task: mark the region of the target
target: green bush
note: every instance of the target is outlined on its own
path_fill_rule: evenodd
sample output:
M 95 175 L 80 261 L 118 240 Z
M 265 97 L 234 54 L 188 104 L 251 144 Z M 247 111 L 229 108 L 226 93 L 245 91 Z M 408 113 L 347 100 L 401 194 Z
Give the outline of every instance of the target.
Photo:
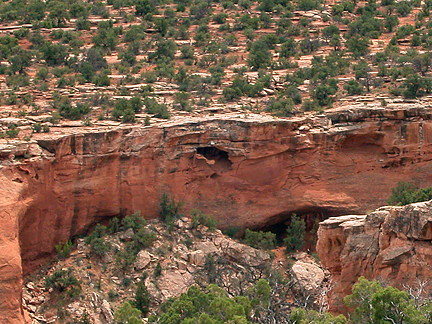
M 237 226 L 231 226 L 229 227 L 224 232 L 224 234 L 230 237 L 231 238 L 232 238 L 236 237 L 239 232 L 240 232 L 241 228 Z
M 286 238 L 284 239 L 284 243 L 286 247 L 286 252 L 289 253 L 299 250 L 304 246 L 305 242 L 304 237 L 305 239 L 305 231 L 306 227 L 305 222 L 294 214 L 293 214 L 291 218 L 291 222 L 286 231 Z
M 230 298 L 224 290 L 215 285 L 208 285 L 205 291 L 200 290 L 197 286 L 192 286 L 187 293 L 184 293 L 179 297 L 167 303 L 162 307 L 163 311 L 159 317 L 158 323 L 162 324 L 185 323 L 236 323 L 247 324 L 252 323 L 247 319 L 250 318 L 252 307 L 249 298 L 242 296 Z
M 172 223 L 176 218 L 180 218 L 183 216 L 180 212 L 183 205 L 183 202 L 176 202 L 174 198 L 171 197 L 168 193 L 164 192 L 161 197 L 160 202 L 160 215 L 162 220 L 167 224 Z
M 304 324 L 316 323 L 317 324 L 342 324 L 349 323 L 344 315 L 340 315 L 336 316 L 330 313 L 325 312 L 323 313 L 313 310 L 306 309 L 296 308 L 291 313 L 290 317 L 291 323 Z
M 417 189 L 412 182 L 406 182 L 400 181 L 396 187 L 392 189 L 392 194 L 388 202 L 391 205 L 406 205 L 412 203 L 418 202 L 425 201 L 432 199 L 432 187 L 423 188 Z
M 45 279 L 45 286 L 47 289 L 52 288 L 59 293 L 64 294 L 72 298 L 78 296 L 81 292 L 81 284 L 79 280 L 73 274 L 71 269 L 67 270 L 55 270 L 52 275 L 47 276 Z
M 6 135 L 10 138 L 16 138 L 18 135 L 20 131 L 20 130 L 16 125 L 12 124 L 11 124 L 8 126 L 8 130 L 6 130 Z
M 134 230 L 138 230 L 147 225 L 147 223 L 146 219 L 142 216 L 141 217 L 140 211 L 136 213 L 132 214 L 123 218 L 121 222 L 123 230 L 125 231 L 131 228 Z
M 70 252 L 72 248 L 73 244 L 71 240 L 69 240 L 64 243 L 65 244 L 60 243 L 55 246 L 55 248 L 57 252 L 58 257 L 62 259 L 68 258 L 70 256 Z
M 262 68 L 266 68 L 271 64 L 272 60 L 272 55 L 269 49 L 267 42 L 262 38 L 260 38 L 260 39 L 254 42 L 251 47 L 249 55 L 248 64 L 252 69 L 257 70 Z
M 281 98 L 277 99 L 271 99 L 268 104 L 266 111 L 271 113 L 276 116 L 284 117 L 288 117 L 293 115 L 294 104 L 292 99 L 290 98 Z
M 156 278 L 160 277 L 162 274 L 162 267 L 160 263 L 161 262 L 158 262 L 154 270 L 153 276 Z
M 85 238 L 85 242 L 90 246 L 90 250 L 92 254 L 93 255 L 100 258 L 103 258 L 108 251 L 110 250 L 111 246 L 111 244 L 105 240 L 106 232 L 107 228 L 106 227 L 99 224 L 97 224 L 91 234 Z
M 135 294 L 134 307 L 141 311 L 144 316 L 148 314 L 150 303 L 150 295 L 144 283 L 144 282 L 143 278 L 137 285 L 137 289 Z
M 159 118 L 168 119 L 170 118 L 170 114 L 168 108 L 165 104 L 160 104 L 153 98 L 145 98 L 144 103 L 144 104 L 146 108 L 146 112 L 153 115 L 154 117 Z
M 195 209 L 196 210 L 192 210 L 191 215 L 192 213 L 192 220 L 191 224 L 192 228 L 196 228 L 200 225 L 203 225 L 209 228 L 210 232 L 211 231 L 215 230 L 218 224 L 218 222 L 213 216 L 204 214 L 204 213 L 200 211 Z
M 362 87 L 357 81 L 353 80 L 349 80 L 345 86 L 344 85 L 344 89 L 348 92 L 349 95 L 359 95 L 363 92 L 363 88 Z
M 114 318 L 116 322 L 116 323 L 123 324 L 140 324 L 142 323 L 141 316 L 141 311 L 133 307 L 130 303 L 126 301 L 114 312 Z
M 248 229 L 245 230 L 245 235 L 244 240 L 246 244 L 257 249 L 261 249 L 268 250 L 274 249 L 276 246 L 276 234 L 275 234 L 271 232 L 257 231 L 253 231 Z
M 432 306 L 426 295 L 419 294 L 413 295 L 390 286 L 384 287 L 379 281 L 370 281 L 361 276 L 353 287 L 351 295 L 345 297 L 344 301 L 347 306 L 354 309 L 350 316 L 352 323 L 430 323 L 430 311 Z

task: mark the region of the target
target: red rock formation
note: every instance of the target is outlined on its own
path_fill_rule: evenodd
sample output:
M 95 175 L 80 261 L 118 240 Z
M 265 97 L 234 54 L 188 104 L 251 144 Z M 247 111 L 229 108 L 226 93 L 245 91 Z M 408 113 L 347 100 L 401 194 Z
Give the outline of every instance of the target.
M 432 129 L 431 112 L 425 108 L 403 109 L 361 110 L 336 113 L 329 116 L 288 120 L 221 119 L 148 127 L 136 127 L 51 138 L 41 139 L 35 144 L 22 145 L 4 152 L 0 152 L 0 156 L 11 155 L 3 164 L 0 193 L 3 200 L 0 216 L 8 226 L 7 244 L 11 246 L 1 254 L 0 278 L 16 289 L 20 284 L 20 262 L 17 244 L 19 240 L 24 273 L 30 271 L 52 252 L 55 245 L 87 230 L 91 225 L 105 217 L 139 211 L 147 217 L 157 217 L 159 197 L 164 190 L 185 203 L 185 210 L 197 208 L 218 218 L 221 226 L 261 227 L 283 221 L 293 212 L 313 214 L 339 215 L 351 212 L 362 212 L 383 204 L 398 181 L 412 179 L 420 185 L 432 184 Z M 5 318 L 4 314 L 19 317 L 19 293 L 15 290 L 7 288 L 12 294 L 0 294 L 0 317 Z M 11 278 L 7 264 L 16 264 Z M 9 308 L 4 302 L 14 300 Z
M 319 228 L 317 249 L 321 262 L 330 270 L 335 284 L 330 299 L 331 310 L 338 312 L 343 312 L 347 310 L 343 303 L 343 297 L 351 293 L 352 286 L 361 275 L 369 279 L 379 279 L 390 285 L 403 289 L 407 285 L 415 286 L 417 279 L 423 280 L 431 278 L 432 251 L 430 247 L 432 239 L 432 201 L 398 207 L 382 207 L 367 215 L 359 216 L 347 216 L 333 217 L 321 223 Z

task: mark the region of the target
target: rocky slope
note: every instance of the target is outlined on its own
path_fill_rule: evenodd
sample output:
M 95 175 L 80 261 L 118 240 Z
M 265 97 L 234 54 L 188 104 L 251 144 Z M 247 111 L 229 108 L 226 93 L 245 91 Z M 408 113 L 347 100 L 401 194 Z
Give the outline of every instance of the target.
M 233 296 L 243 295 L 261 278 L 269 280 L 273 291 L 269 309 L 274 319 L 279 323 L 286 323 L 291 307 L 299 306 L 298 300 L 302 300 L 302 294 L 308 296 L 309 303 L 320 301 L 318 291 L 326 287 L 325 274 L 318 266 L 313 258 L 303 253 L 296 254 L 291 270 L 286 266 L 285 257 L 272 256 L 268 251 L 258 250 L 238 242 L 222 234 L 221 230 L 215 230 L 195 223 L 186 218 L 178 219 L 173 225 L 167 226 L 159 220 L 153 220 L 146 224 L 139 223 L 130 218 L 128 222 L 123 221 L 113 234 L 111 229 L 104 235 L 97 235 L 108 248 L 100 255 L 95 255 L 95 244 L 88 238 L 77 240 L 76 249 L 72 249 L 69 256 L 57 259 L 48 266 L 33 274 L 25 284 L 23 296 L 24 307 L 33 324 L 46 323 L 80 323 L 86 314 L 91 323 L 100 324 L 112 324 L 115 312 L 126 301 L 133 302 L 139 283 L 144 284 L 149 296 L 149 312 L 146 317 L 157 316 L 162 303 L 187 291 L 194 285 L 204 289 L 210 284 L 216 284 Z M 76 278 L 75 283 L 61 289 L 54 284 L 46 284 L 55 274 L 61 274 L 61 278 Z M 126 252 L 145 237 L 148 243 L 146 247 L 142 246 L 134 259 Z
M 294 212 L 303 215 L 311 225 L 317 218 L 365 211 L 383 204 L 387 199 L 391 189 L 401 180 L 414 180 L 418 186 L 428 185 L 432 182 L 431 161 L 432 126 L 430 109 L 405 105 L 382 109 L 369 109 L 358 107 L 348 110 L 330 112 L 325 115 L 286 119 L 277 119 L 255 115 L 216 116 L 203 120 L 174 121 L 150 127 L 137 126 L 105 130 L 88 128 L 85 133 L 78 131 L 68 136 L 41 135 L 32 142 L 11 143 L 1 148 L 2 165 L 0 179 L 0 214 L 2 222 L 0 276 L 2 280 L 0 298 L 0 316 L 15 324 L 21 322 L 20 307 L 21 266 L 25 274 L 51 254 L 55 245 L 87 230 L 93 224 L 103 218 L 140 211 L 148 218 L 156 217 L 161 193 L 167 192 L 177 199 L 185 201 L 185 210 L 197 208 L 216 217 L 223 229 L 232 226 L 257 228 L 283 222 Z
M 431 277 L 431 267 L 432 253 L 430 247 L 432 236 L 432 200 L 400 207 L 382 207 L 366 215 L 353 215 L 330 218 L 319 224 L 317 251 L 323 264 L 329 269 L 332 274 L 334 285 L 331 297 L 331 306 L 334 311 L 341 311 L 345 310 L 342 297 L 350 293 L 352 286 L 360 275 L 370 279 L 379 279 L 392 286 L 400 288 L 414 287 L 420 282 L 425 282 Z

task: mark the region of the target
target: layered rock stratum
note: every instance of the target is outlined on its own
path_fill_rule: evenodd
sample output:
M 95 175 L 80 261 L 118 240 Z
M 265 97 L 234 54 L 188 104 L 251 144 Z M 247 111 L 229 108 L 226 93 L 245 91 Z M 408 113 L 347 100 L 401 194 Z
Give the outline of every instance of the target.
M 432 200 L 398 207 L 392 206 L 382 207 L 366 215 L 350 215 L 330 218 L 321 223 L 319 228 L 317 250 L 321 261 L 330 271 L 333 277 L 334 287 L 330 297 L 331 310 L 339 312 L 346 310 L 343 301 L 343 296 L 350 294 L 352 286 L 361 275 L 369 279 L 378 279 L 389 285 L 404 289 L 410 287 L 415 288 L 419 282 L 424 283 L 428 281 L 431 275 L 432 253 L 431 245 L 432 237 Z
M 34 141 L 9 143 L 0 149 L 2 161 L 0 175 L 0 216 L 2 221 L 0 262 L 0 318 L 7 318 L 9 323 L 22 323 L 21 292 L 22 275 L 29 272 L 52 254 L 55 245 L 88 230 L 94 223 L 104 218 L 140 211 L 148 218 L 157 217 L 160 197 L 164 191 L 185 202 L 185 210 L 196 208 L 217 218 L 222 228 L 233 226 L 259 228 L 286 221 L 293 212 L 304 216 L 310 225 L 317 218 L 354 213 L 363 213 L 384 204 L 390 194 L 390 189 L 402 180 L 411 180 L 420 186 L 432 183 L 432 109 L 406 105 L 379 109 L 354 108 L 290 119 L 277 119 L 254 114 L 218 115 L 201 120 L 177 120 L 153 126 L 134 126 L 111 129 L 87 128 L 86 132 L 74 130 L 72 134 L 60 135 L 53 130 L 51 135 L 35 137 Z

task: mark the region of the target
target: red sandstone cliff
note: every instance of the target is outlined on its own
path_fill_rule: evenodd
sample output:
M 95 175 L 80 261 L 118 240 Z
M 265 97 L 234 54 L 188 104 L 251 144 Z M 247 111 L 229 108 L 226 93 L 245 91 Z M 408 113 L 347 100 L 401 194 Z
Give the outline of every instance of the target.
M 391 189 L 401 180 L 414 180 L 418 185 L 432 184 L 432 111 L 421 108 L 408 109 L 356 110 L 319 117 L 284 120 L 261 120 L 233 118 L 215 118 L 211 120 L 178 124 L 172 123 L 151 127 L 133 127 L 52 138 L 39 139 L 37 143 L 20 145 L 0 152 L 3 159 L 0 182 L 0 215 L 2 223 L 0 262 L 0 318 L 8 318 L 9 323 L 21 323 L 20 310 L 21 258 L 24 272 L 31 270 L 45 257 L 51 254 L 55 245 L 85 231 L 94 223 L 104 217 L 140 211 L 149 218 L 157 215 L 159 197 L 165 190 L 185 203 L 185 209 L 197 208 L 218 218 L 221 226 L 259 227 L 284 221 L 291 213 L 337 215 L 353 212 L 361 212 L 382 205 L 387 199 Z
M 328 267 L 332 275 L 335 285 L 330 298 L 331 304 L 331 309 L 338 312 L 346 310 L 343 304 L 343 297 L 351 293 L 352 286 L 361 275 L 369 279 L 382 279 L 385 283 L 402 289 L 405 284 L 415 286 L 417 279 L 424 280 L 431 278 L 432 251 L 431 247 L 432 235 L 432 201 L 398 207 L 382 207 L 367 215 L 333 217 L 321 223 L 318 234 L 317 251 L 323 264 Z

